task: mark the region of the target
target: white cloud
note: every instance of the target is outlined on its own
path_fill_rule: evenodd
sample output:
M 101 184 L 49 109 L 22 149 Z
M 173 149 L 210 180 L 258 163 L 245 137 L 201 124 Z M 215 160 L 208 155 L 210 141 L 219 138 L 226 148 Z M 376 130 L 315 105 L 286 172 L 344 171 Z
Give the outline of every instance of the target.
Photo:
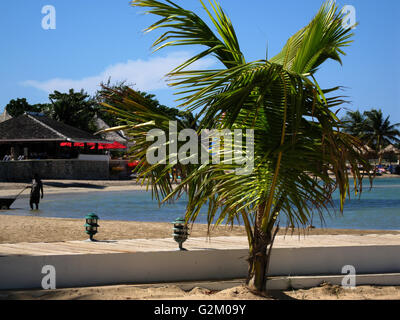
M 139 59 L 115 64 L 108 67 L 98 75 L 90 76 L 79 79 L 75 79 L 55 78 L 43 81 L 29 80 L 22 82 L 22 85 L 36 88 L 45 92 L 50 93 L 56 90 L 61 92 L 65 92 L 72 88 L 78 91 L 83 89 L 90 94 L 95 93 L 99 88 L 100 82 L 106 82 L 110 77 L 112 83 L 119 81 L 125 81 L 129 84 L 134 84 L 137 89 L 143 91 L 152 91 L 167 88 L 164 76 L 176 67 L 191 57 L 191 54 L 187 52 L 175 52 L 163 57 L 157 57 L 146 60 Z M 192 69 L 200 69 L 210 67 L 216 62 L 210 58 L 206 58 L 193 64 Z

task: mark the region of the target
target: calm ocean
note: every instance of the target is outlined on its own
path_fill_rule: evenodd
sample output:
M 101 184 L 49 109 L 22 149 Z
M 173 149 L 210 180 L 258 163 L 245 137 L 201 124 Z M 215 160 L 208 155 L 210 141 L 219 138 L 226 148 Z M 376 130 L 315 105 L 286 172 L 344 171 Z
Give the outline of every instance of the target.
M 157 202 L 151 199 L 151 193 L 140 191 L 131 191 L 127 192 L 93 192 L 81 194 L 46 195 L 41 202 L 39 211 L 30 211 L 27 197 L 18 199 L 12 206 L 12 210 L 1 211 L 1 214 L 16 215 L 33 215 L 45 217 L 70 218 L 83 219 L 87 213 L 94 212 L 103 220 L 116 220 L 170 222 L 176 218 L 183 215 L 185 210 L 185 200 L 181 199 L 173 204 L 164 205 L 159 209 Z M 343 216 L 332 211 L 332 217 L 326 217 L 324 226 L 328 228 L 347 229 L 367 229 L 400 230 L 400 178 L 375 179 L 373 187 L 370 191 L 368 180 L 365 181 L 364 189 L 361 199 L 352 195 L 351 199 L 346 202 Z M 196 222 L 206 223 L 206 207 L 203 211 Z M 317 227 L 321 226 L 319 219 L 314 218 L 313 225 Z M 335 202 L 338 206 L 338 195 L 334 194 Z

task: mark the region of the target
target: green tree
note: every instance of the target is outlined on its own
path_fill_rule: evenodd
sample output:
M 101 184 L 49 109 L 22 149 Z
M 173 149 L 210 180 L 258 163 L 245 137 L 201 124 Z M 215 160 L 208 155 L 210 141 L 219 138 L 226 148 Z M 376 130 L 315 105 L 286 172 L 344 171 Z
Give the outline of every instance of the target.
M 53 119 L 75 127 L 88 132 L 95 132 L 97 129 L 94 122 L 95 108 L 96 103 L 91 99 L 89 95 L 84 92 L 82 88 L 81 92 L 76 92 L 71 88 L 68 93 L 61 93 L 57 91 L 49 95 L 50 103 L 44 112 Z
M 366 119 L 365 114 L 361 113 L 358 109 L 357 111 L 348 111 L 345 116 L 342 120 L 344 128 L 344 131 L 352 135 L 361 139 L 362 139 L 365 132 L 365 125 Z
M 103 104 L 108 104 L 114 102 L 115 99 L 119 99 L 123 93 L 132 90 L 138 93 L 141 97 L 139 100 L 132 95 L 130 99 L 135 99 L 136 102 L 143 101 L 153 109 L 158 111 L 168 116 L 172 119 L 178 120 L 183 120 L 190 124 L 195 122 L 195 119 L 192 113 L 188 112 L 184 112 L 176 108 L 171 108 L 161 104 L 159 102 L 154 94 L 150 94 L 146 92 L 132 89 L 132 85 L 127 85 L 125 81 L 119 82 L 112 85 L 110 79 L 105 83 L 101 83 L 102 89 L 98 90 L 94 98 L 98 104 L 97 111 L 97 115 L 111 127 L 125 124 L 124 119 L 116 117 L 116 113 L 108 108 L 104 108 Z
M 199 120 L 198 135 L 204 129 L 254 129 L 254 168 L 249 175 L 237 175 L 235 170 L 244 167 L 236 161 L 232 163 L 178 165 L 183 174 L 182 182 L 173 188 L 169 174 L 174 165 L 170 162 L 172 155 L 167 155 L 167 164 L 149 164 L 144 156 L 138 169 L 139 178 L 150 185 L 153 192 L 160 201 L 170 201 L 184 193 L 188 196 L 186 216 L 187 221 L 195 221 L 202 206 L 208 206 L 208 224 L 232 223 L 237 219 L 241 219 L 245 225 L 249 244 L 249 268 L 247 285 L 252 289 L 260 292 L 265 291 L 270 254 L 281 218 L 285 218 L 290 225 L 306 226 L 315 212 L 321 216 L 330 207 L 332 191 L 339 188 L 342 210 L 346 195 L 350 190 L 347 163 L 352 168 L 356 192 L 361 190 L 362 180 L 359 165 L 369 169 L 368 161 L 356 150 L 362 147 L 359 140 L 348 134 L 340 131 L 341 124 L 332 109 L 342 103 L 341 97 L 327 96 L 338 88 L 322 90 L 313 75 L 326 59 L 341 61 L 342 48 L 350 44 L 351 30 L 342 28 L 342 15 L 332 3 L 325 3 L 311 22 L 289 39 L 281 52 L 273 58 L 247 62 L 241 50 L 232 23 L 217 3 L 211 3 L 211 10 L 201 3 L 212 22 L 208 24 L 195 13 L 185 9 L 170 1 L 137 0 L 132 2 L 133 6 L 149 8 L 147 12 L 161 17 L 147 31 L 166 28 L 165 32 L 155 42 L 156 50 L 167 46 L 200 45 L 205 49 L 178 67 L 169 74 L 172 86 L 176 87 L 181 95 L 182 107 L 186 107 L 189 112 L 197 111 Z M 126 120 L 125 130 L 135 138 L 136 144 L 132 151 L 136 155 L 144 155 L 152 142 L 146 141 L 146 131 L 156 128 L 169 132 L 168 122 L 172 117 L 159 112 L 139 99 L 135 100 L 135 92 L 119 92 L 120 97 L 109 104 L 108 108 Z M 187 66 L 208 55 L 216 57 L 224 67 L 210 70 L 186 70 Z M 233 147 L 224 141 L 221 153 Z M 178 121 L 178 130 L 184 129 L 184 123 Z
M 380 151 L 388 145 L 400 142 L 400 131 L 395 128 L 400 126 L 400 123 L 391 124 L 389 120 L 390 116 L 384 117 L 382 110 L 370 109 L 372 110 L 364 112 L 365 117 L 365 122 L 362 136 L 365 141 L 369 145 L 379 154 Z M 382 162 L 382 156 L 380 153 L 379 158 L 379 164 L 383 163 Z
M 41 105 L 33 105 L 29 104 L 25 98 L 19 98 L 15 100 L 14 99 L 9 102 L 5 108 L 8 113 L 13 117 L 17 117 L 25 113 L 26 112 L 41 112 Z
M 25 98 L 13 100 L 5 107 L 7 111 L 12 117 L 16 117 L 28 112 L 34 112 L 43 113 L 53 119 L 89 132 L 93 132 L 97 130 L 94 121 L 95 110 L 96 102 L 91 99 L 83 90 L 80 92 L 75 92 L 71 88 L 68 93 L 61 93 L 57 91 L 49 95 L 50 103 L 29 104 Z

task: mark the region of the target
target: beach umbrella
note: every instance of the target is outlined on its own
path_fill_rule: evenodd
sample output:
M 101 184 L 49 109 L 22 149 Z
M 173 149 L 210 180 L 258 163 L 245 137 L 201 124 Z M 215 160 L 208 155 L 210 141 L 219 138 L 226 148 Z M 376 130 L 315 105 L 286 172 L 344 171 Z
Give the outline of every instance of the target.
M 74 147 L 84 147 L 85 143 L 75 142 L 74 145 Z
M 128 163 L 128 167 L 132 168 L 137 166 L 137 164 L 138 166 L 140 162 L 137 160 L 133 161 Z
M 72 147 L 72 143 L 70 142 L 63 142 L 59 144 L 61 145 L 59 146 L 64 147 Z
M 106 149 L 126 149 L 126 146 L 123 145 L 116 141 L 112 143 L 100 143 L 98 144 L 98 148 L 99 150 Z M 92 148 L 89 149 L 95 149 L 95 143 L 87 143 L 88 146 Z
M 116 141 L 115 141 L 111 144 L 101 144 L 102 149 L 125 149 L 128 148 L 124 145 Z

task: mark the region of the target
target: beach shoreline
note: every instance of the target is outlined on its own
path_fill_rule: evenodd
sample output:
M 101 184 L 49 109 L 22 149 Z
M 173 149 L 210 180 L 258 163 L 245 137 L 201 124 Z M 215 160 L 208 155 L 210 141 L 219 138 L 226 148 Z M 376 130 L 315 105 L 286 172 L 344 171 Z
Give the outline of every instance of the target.
M 136 179 L 126 180 L 48 180 L 42 180 L 45 190 L 50 193 L 66 193 L 84 191 L 88 192 L 93 191 L 100 191 L 143 190 L 150 190 L 145 185 L 141 185 Z M 27 182 L 0 182 L 0 197 L 11 195 L 20 191 L 31 183 Z M 400 179 L 400 175 L 390 174 L 379 176 L 377 176 L 373 179 Z M 366 185 L 369 185 L 368 176 L 364 176 Z
M 89 237 L 85 234 L 84 226 L 84 219 L 60 218 L 49 218 L 37 216 L 28 216 L 4 215 L 0 214 L 0 244 L 25 242 L 29 243 L 44 242 L 52 242 L 75 241 L 85 240 Z M 99 220 L 100 227 L 95 239 L 102 240 L 120 240 L 172 238 L 172 224 L 163 222 L 118 221 L 106 220 Z M 319 228 L 293 229 L 280 228 L 278 235 L 293 235 L 302 237 L 309 235 L 369 235 L 374 234 L 383 235 L 387 234 L 400 236 L 400 230 L 368 230 L 346 229 L 329 229 Z M 238 236 L 247 236 L 243 226 L 231 226 L 221 225 L 215 228 L 211 227 L 209 235 L 207 224 L 191 224 L 190 237 L 197 237 Z
M 83 219 L 61 218 L 50 218 L 40 217 L 40 212 L 32 211 L 32 215 L 24 216 L 5 214 L 0 212 L 0 243 L 35 242 L 51 242 L 81 240 L 86 239 L 82 224 Z M 172 223 L 149 222 L 114 220 L 100 220 L 100 226 L 98 236 L 100 240 L 110 240 L 164 238 L 171 237 Z M 55 195 L 81 193 L 146 191 L 148 187 L 140 185 L 134 180 L 87 180 L 83 181 L 69 180 L 44 180 L 44 195 Z M 295 229 L 292 234 L 307 235 L 324 235 L 351 234 L 355 235 L 374 234 L 400 234 L 400 230 L 369 230 L 314 228 L 307 229 Z M 246 236 L 243 226 L 228 226 L 222 225 L 211 232 L 211 236 Z M 0 182 L 0 197 L 14 197 L 28 184 L 20 183 Z M 207 237 L 208 226 L 204 224 L 195 223 L 191 231 L 191 237 Z M 281 227 L 280 234 L 290 234 L 292 231 Z M 21 196 L 25 198 L 30 193 L 28 188 Z
M 132 180 L 91 180 L 85 180 L 81 181 L 73 180 L 43 180 L 44 192 L 46 194 L 64 194 L 81 192 L 118 191 L 144 191 L 148 190 L 146 186 L 143 186 Z M 0 197 L 13 197 L 23 190 L 24 187 L 29 186 L 30 183 L 0 182 Z M 29 189 L 28 189 L 21 194 L 29 194 Z

